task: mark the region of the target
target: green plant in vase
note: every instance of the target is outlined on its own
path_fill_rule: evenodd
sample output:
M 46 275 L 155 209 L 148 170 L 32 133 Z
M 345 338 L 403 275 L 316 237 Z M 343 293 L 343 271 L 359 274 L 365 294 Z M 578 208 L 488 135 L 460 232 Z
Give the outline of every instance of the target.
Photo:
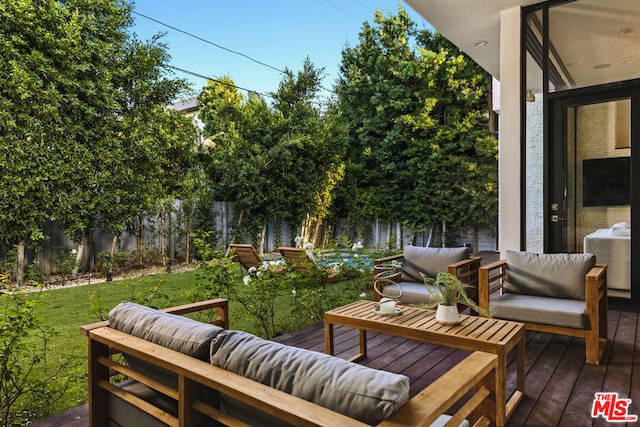
M 426 305 L 431 308 L 437 307 L 436 319 L 440 322 L 446 324 L 453 324 L 458 323 L 458 304 L 466 305 L 471 309 L 483 315 L 491 315 L 488 311 L 479 307 L 467 294 L 466 289 L 471 287 L 471 285 L 466 284 L 453 274 L 440 272 L 435 279 L 426 276 L 422 274 L 427 290 L 431 296 L 432 302 Z

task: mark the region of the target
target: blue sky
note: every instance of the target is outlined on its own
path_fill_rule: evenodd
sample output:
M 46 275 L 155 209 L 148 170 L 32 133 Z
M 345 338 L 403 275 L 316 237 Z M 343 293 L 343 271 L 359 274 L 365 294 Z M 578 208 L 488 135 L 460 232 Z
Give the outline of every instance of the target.
M 326 76 L 323 82 L 324 87 L 331 89 L 338 75 L 341 52 L 345 45 L 356 46 L 363 21 L 372 22 L 376 8 L 386 14 L 398 12 L 399 0 L 152 0 L 135 0 L 133 10 L 135 23 L 132 29 L 140 39 L 145 40 L 160 32 L 167 32 L 162 41 L 168 45 L 173 66 L 213 78 L 229 75 L 237 86 L 262 93 L 275 92 L 283 76 L 280 72 L 214 46 L 139 15 L 143 15 L 197 36 L 208 41 L 243 54 L 280 70 L 286 67 L 294 71 L 300 70 L 306 56 L 318 68 L 324 67 Z M 198 93 L 207 80 L 177 72 L 174 76 L 185 78 L 194 83 L 194 88 Z M 407 5 L 402 2 L 402 6 L 421 29 L 428 24 Z

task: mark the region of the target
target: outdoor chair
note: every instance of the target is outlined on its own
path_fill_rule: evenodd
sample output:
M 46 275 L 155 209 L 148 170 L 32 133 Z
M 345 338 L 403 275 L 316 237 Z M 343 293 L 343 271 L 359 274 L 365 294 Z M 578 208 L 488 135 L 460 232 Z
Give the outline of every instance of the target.
M 255 249 L 251 244 L 230 244 L 229 246 L 234 252 L 235 259 L 244 269 L 248 271 L 252 268 L 260 269 L 263 268 L 267 268 L 273 272 L 280 273 L 284 271 L 285 267 L 284 265 L 280 265 L 276 262 L 269 263 L 269 262 L 263 260 Z
M 252 244 L 237 244 L 233 243 L 228 246 L 234 251 L 236 259 L 243 268 L 248 271 L 251 267 L 260 268 L 263 262 L 260 256 L 255 249 Z
M 426 285 L 422 274 L 435 279 L 440 272 L 450 273 L 469 286 L 467 293 L 470 298 L 477 302 L 478 269 L 482 259 L 478 257 L 470 257 L 470 249 L 466 247 L 450 248 L 436 248 L 405 245 L 402 254 L 395 255 L 374 260 L 374 288 L 382 291 L 387 297 L 396 298 L 402 303 L 409 304 L 431 304 L 432 300 L 428 287 L 435 291 L 431 285 Z M 380 299 L 378 292 L 373 292 L 376 300 Z
M 333 269 L 325 269 L 316 265 L 313 259 L 311 259 L 304 248 L 284 247 L 280 247 L 279 251 L 285 260 L 286 264 L 292 269 L 307 277 L 318 276 L 327 281 L 334 281 L 338 279 L 339 272 Z
M 592 254 L 540 254 L 528 252 L 507 251 L 506 259 L 481 267 L 479 271 L 479 307 L 490 310 L 491 317 L 524 323 L 527 330 L 531 330 L 582 338 L 586 340 L 586 363 L 599 364 L 607 344 L 607 265 L 596 265 L 596 257 Z

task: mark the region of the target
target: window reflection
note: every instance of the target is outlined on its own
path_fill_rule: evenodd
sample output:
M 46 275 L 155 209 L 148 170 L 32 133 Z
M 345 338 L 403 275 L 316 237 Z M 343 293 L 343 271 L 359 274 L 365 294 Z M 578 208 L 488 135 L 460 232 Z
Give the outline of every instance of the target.
M 598 0 L 578 0 L 549 8 L 549 92 L 585 87 L 640 78 L 640 8 L 637 0 L 609 0 L 605 2 Z

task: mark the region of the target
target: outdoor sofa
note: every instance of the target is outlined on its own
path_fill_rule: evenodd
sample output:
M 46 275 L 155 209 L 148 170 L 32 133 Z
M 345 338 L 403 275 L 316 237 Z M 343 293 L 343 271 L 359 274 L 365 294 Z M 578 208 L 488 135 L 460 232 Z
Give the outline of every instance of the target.
M 475 425 L 493 425 L 495 418 L 495 387 L 496 356 L 479 352 L 473 353 L 413 398 L 409 400 L 409 379 L 405 376 L 369 368 L 321 353 L 264 340 L 245 332 L 223 329 L 228 325 L 227 300 L 218 299 L 161 311 L 123 302 L 111 311 L 109 321 L 81 327 L 89 342 L 89 406 L 91 426 L 206 426 L 229 425 L 349 426 L 370 425 L 397 426 L 436 425 L 467 425 L 467 419 L 475 419 Z M 177 315 L 212 308 L 217 311 L 213 325 Z M 453 405 L 460 410 L 451 417 L 441 416 Z

